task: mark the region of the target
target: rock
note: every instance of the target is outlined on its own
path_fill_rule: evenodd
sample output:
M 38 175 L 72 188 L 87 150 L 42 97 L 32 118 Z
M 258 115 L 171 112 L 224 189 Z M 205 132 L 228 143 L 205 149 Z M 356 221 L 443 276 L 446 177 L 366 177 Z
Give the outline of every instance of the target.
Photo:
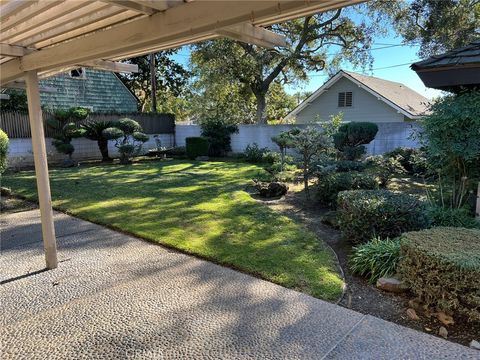
M 448 332 L 446 328 L 442 326 L 439 329 L 438 334 L 444 338 L 447 338 L 448 336 Z
M 10 196 L 12 192 L 10 188 L 4 187 L 0 187 L 0 192 L 1 196 Z
M 194 159 L 197 161 L 208 161 L 209 159 L 209 157 L 207 156 L 198 156 Z
M 480 342 L 476 341 L 477 340 L 472 340 L 469 345 L 469 347 L 477 350 L 480 350 Z
M 395 278 L 389 278 L 383 277 L 379 279 L 378 278 L 376 285 L 379 289 L 390 292 L 399 293 L 403 292 L 406 290 L 401 281 Z
M 454 324 L 454 322 L 453 317 L 452 317 L 448 315 L 443 312 L 438 312 L 436 315 L 437 319 L 443 324 L 446 326 L 453 324 Z
M 420 320 L 420 319 L 417 314 L 415 310 L 412 308 L 408 308 L 406 312 L 408 317 L 411 319 L 417 321 L 415 320 Z
M 268 198 L 278 197 L 282 196 L 286 194 L 288 190 L 288 186 L 286 184 L 278 182 L 272 182 L 270 183 L 257 183 L 256 186 L 259 192 L 260 196 Z

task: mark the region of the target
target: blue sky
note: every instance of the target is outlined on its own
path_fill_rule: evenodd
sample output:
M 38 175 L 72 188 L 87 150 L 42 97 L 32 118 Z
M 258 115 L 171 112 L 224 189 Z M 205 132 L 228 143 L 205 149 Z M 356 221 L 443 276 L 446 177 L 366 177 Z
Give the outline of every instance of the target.
M 432 98 L 440 96 L 441 92 L 437 90 L 426 88 L 414 71 L 410 69 L 409 65 L 414 62 L 419 60 L 417 54 L 418 46 L 411 46 L 401 45 L 401 39 L 393 34 L 385 37 L 377 37 L 372 48 L 378 50 L 372 50 L 372 54 L 374 58 L 373 71 L 369 71 L 363 72 L 362 69 L 355 69 L 349 64 L 345 64 L 341 67 L 346 70 L 358 72 L 388 80 L 402 83 L 428 98 Z M 314 91 L 322 85 L 329 78 L 326 72 L 319 73 L 310 73 L 310 79 L 308 83 L 287 87 L 287 92 L 292 94 L 301 91 Z M 187 66 L 189 58 L 189 48 L 184 46 L 174 58 L 175 60 Z

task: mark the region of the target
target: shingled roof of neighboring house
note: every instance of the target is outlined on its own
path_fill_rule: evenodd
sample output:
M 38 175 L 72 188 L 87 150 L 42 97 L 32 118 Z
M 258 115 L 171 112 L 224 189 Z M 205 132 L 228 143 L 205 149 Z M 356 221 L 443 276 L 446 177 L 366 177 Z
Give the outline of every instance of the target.
M 332 77 L 288 115 L 287 118 L 294 116 L 315 99 L 339 80 L 344 77 L 355 83 L 362 88 L 405 115 L 411 118 L 416 118 L 428 113 L 429 100 L 425 97 L 411 89 L 403 84 L 374 77 L 347 71 L 341 70 Z
M 442 67 L 447 67 L 463 65 L 466 66 L 477 64 L 480 64 L 480 40 L 473 42 L 466 46 L 461 48 L 454 49 L 448 52 L 439 55 L 433 56 L 425 60 L 417 62 L 411 65 L 411 68 L 416 71 L 426 69 L 430 69 Z

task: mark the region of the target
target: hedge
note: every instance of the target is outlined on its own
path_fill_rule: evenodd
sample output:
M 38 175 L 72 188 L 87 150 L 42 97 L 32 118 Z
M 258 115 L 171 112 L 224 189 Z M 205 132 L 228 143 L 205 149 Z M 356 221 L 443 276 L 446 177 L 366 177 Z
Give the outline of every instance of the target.
M 187 137 L 186 140 L 186 151 L 187 155 L 190 159 L 194 159 L 198 157 L 199 156 L 208 156 L 209 144 L 208 140 L 206 138 L 202 137 Z
M 317 196 L 320 202 L 327 205 L 336 205 L 337 196 L 339 192 L 347 190 L 364 189 L 378 189 L 378 182 L 369 174 L 356 171 L 352 171 L 348 172 L 332 173 L 319 177 L 317 188 Z
M 355 190 L 339 192 L 337 204 L 339 226 L 342 233 L 343 237 L 354 243 L 363 243 L 375 236 L 382 238 L 395 238 L 404 232 L 425 229 L 428 225 L 428 219 L 426 215 L 426 208 L 424 203 L 413 197 L 402 193 L 396 193 L 386 190 Z
M 480 321 L 480 230 L 474 229 L 443 227 L 437 227 L 431 229 L 403 234 L 401 240 L 401 258 L 398 270 L 404 282 L 426 305 L 453 315 L 458 314 L 464 315 L 470 320 Z
M 4 131 L 0 129 L 0 174 L 4 172 L 6 170 L 7 166 L 7 158 L 9 143 L 9 139 L 7 135 Z

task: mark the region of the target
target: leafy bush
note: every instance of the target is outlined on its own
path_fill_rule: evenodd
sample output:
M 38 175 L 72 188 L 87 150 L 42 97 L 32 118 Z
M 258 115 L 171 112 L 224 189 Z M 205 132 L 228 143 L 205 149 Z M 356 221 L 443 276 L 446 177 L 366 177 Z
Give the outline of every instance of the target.
M 426 214 L 426 207 L 424 203 L 411 196 L 400 193 L 395 193 L 385 190 L 354 190 L 340 192 L 338 196 L 337 205 L 340 230 L 345 238 L 355 243 L 362 243 L 369 240 L 375 235 L 383 239 L 388 237 L 393 238 L 398 236 L 403 232 L 422 229 L 428 227 L 428 220 Z
M 78 121 L 86 119 L 89 114 L 89 110 L 81 107 L 73 107 L 68 109 L 56 109 L 50 118 L 48 118 L 46 122 L 49 127 L 55 130 L 56 134 L 53 139 L 52 144 L 58 152 L 68 155 L 68 159 L 64 160 L 64 166 L 74 166 L 75 162 L 71 159 L 74 152 L 74 147 L 71 143 L 72 139 L 84 136 L 86 132 L 86 130 L 77 126 Z
M 317 185 L 317 196 L 320 202 L 326 205 L 336 205 L 337 196 L 339 192 L 347 190 L 366 189 L 378 189 L 378 182 L 369 174 L 353 171 L 349 172 L 331 173 L 324 176 L 320 176 Z
M 6 170 L 7 166 L 7 158 L 9 143 L 9 139 L 7 135 L 4 131 L 0 129 L 0 174 L 1 174 Z
M 216 157 L 221 156 L 225 156 L 226 152 L 231 151 L 231 134 L 238 133 L 238 126 L 234 124 L 230 124 L 221 119 L 217 118 L 209 118 L 203 121 L 202 121 L 200 125 L 202 130 L 201 135 L 207 139 L 210 145 L 209 150 L 209 155 Z
M 207 138 L 201 137 L 187 137 L 186 140 L 186 151 L 187 155 L 190 159 L 194 159 L 200 156 L 207 156 L 209 152 L 209 142 Z
M 268 148 L 260 148 L 257 143 L 251 143 L 253 144 L 248 144 L 244 152 L 244 160 L 250 163 L 260 163 L 264 161 L 264 157 L 263 159 L 264 154 L 268 151 Z
M 427 213 L 432 226 L 458 227 L 469 228 L 480 228 L 480 222 L 475 219 L 472 215 L 468 209 L 464 208 L 453 209 L 434 206 L 429 208 Z
M 368 122 L 352 122 L 340 126 L 337 133 L 333 134 L 333 137 L 335 148 L 342 153 L 343 157 L 348 160 L 354 160 L 360 158 L 365 152 L 365 146 L 363 145 L 370 143 L 375 137 L 378 131 L 378 127 L 376 124 Z
M 428 166 L 427 159 L 424 153 L 420 149 L 406 148 L 397 148 L 393 150 L 384 154 L 383 157 L 391 161 L 399 164 L 398 171 L 406 173 L 410 175 L 426 175 L 428 170 Z
M 398 269 L 402 279 L 412 292 L 420 298 L 423 303 L 438 310 L 453 314 L 461 314 L 472 320 L 480 321 L 480 230 L 471 229 L 440 227 L 416 232 L 405 233 L 401 238 L 401 258 Z
M 113 123 L 113 127 L 107 128 L 102 131 L 102 136 L 109 140 L 115 140 L 115 144 L 120 154 L 120 164 L 127 164 L 131 163 L 131 157 L 140 154 L 142 150 L 143 143 L 149 140 L 148 135 L 141 133 L 142 129 L 139 123 L 133 119 L 123 118 L 118 121 Z
M 344 172 L 355 171 L 359 172 L 364 171 L 367 166 L 367 164 L 359 161 L 345 160 L 330 160 L 322 163 L 321 166 L 326 167 L 332 167 L 332 171 L 333 170 L 337 172 Z
M 357 246 L 353 248 L 353 254 L 349 260 L 349 265 L 352 272 L 368 278 L 371 283 L 376 282 L 380 277 L 391 276 L 396 274 L 397 266 L 400 259 L 400 242 L 398 238 L 392 240 L 388 239 L 382 240 L 377 237 L 375 237 L 368 242 Z
M 314 158 L 327 151 L 331 146 L 331 139 L 313 127 L 308 127 L 304 129 L 292 131 L 291 138 L 291 147 L 300 155 L 301 161 L 300 165 L 302 169 L 305 195 L 308 200 L 310 199 L 309 184 L 310 177 L 315 169 L 314 164 Z
M 179 156 L 179 157 L 187 155 L 186 154 L 186 147 L 182 147 L 184 146 L 180 147 L 174 147 L 166 151 L 166 154 L 170 156 Z
M 394 157 L 386 157 L 378 155 L 367 157 L 365 162 L 366 168 L 366 172 L 377 179 L 381 187 L 385 187 L 393 176 L 399 173 L 403 173 L 404 170 L 400 163 L 398 159 Z
M 466 193 L 475 187 L 480 176 L 480 105 L 480 91 L 471 91 L 453 95 L 448 95 L 437 99 L 431 107 L 431 113 L 422 119 L 422 126 L 423 130 L 420 135 L 420 139 L 426 149 L 429 164 L 435 169 L 439 170 L 441 176 L 452 190 L 449 194 L 451 198 L 450 202 L 453 208 L 458 208 L 463 206 L 467 200 Z
M 114 123 L 110 121 L 101 121 L 93 122 L 91 121 L 81 126 L 84 131 L 84 137 L 91 140 L 96 141 L 99 149 L 102 155 L 102 162 L 108 162 L 113 160 L 109 157 L 108 150 L 108 142 L 109 138 L 108 138 L 103 135 L 103 131 L 108 128 L 112 127 Z

